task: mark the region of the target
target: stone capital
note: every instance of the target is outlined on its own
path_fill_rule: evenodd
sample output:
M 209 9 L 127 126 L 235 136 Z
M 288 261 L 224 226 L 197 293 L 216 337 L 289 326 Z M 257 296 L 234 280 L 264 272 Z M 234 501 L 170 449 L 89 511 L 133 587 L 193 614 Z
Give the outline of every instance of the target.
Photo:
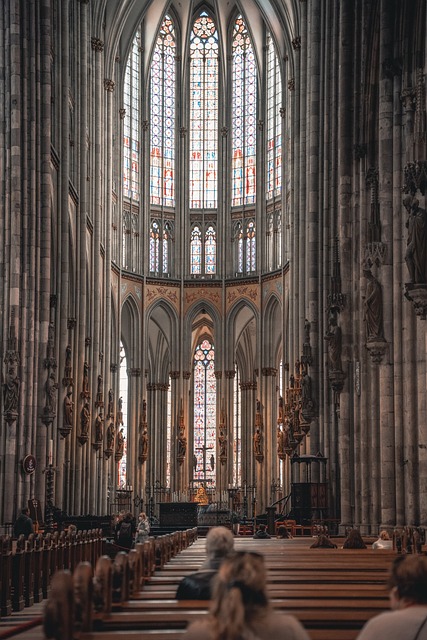
M 105 78 L 104 81 L 104 87 L 107 91 L 112 92 L 114 91 L 115 87 L 115 83 L 113 80 Z
M 94 50 L 96 52 L 102 52 L 104 48 L 104 42 L 98 38 L 94 37 L 92 37 L 91 40 L 91 44 L 92 50 Z

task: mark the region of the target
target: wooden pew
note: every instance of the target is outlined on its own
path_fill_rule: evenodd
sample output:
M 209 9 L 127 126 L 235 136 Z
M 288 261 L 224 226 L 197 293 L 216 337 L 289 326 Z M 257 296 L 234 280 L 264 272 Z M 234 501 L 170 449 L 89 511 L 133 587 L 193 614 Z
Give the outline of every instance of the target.
M 11 592 L 12 582 L 12 538 L 8 535 L 0 537 L 0 553 L 1 557 L 0 580 L 0 616 L 7 616 L 11 614 L 12 610 Z

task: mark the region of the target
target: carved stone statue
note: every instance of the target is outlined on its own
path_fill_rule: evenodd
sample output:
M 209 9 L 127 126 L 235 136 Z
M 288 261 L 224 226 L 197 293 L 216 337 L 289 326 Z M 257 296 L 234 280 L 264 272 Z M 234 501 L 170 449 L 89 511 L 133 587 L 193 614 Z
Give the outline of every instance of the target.
M 307 372 L 304 370 L 301 379 L 302 403 L 303 408 L 308 407 L 312 401 L 312 383 L 311 378 Z
M 104 421 L 102 412 L 100 412 L 95 421 L 95 443 L 99 443 L 103 442 Z
M 85 402 L 81 411 L 81 435 L 83 436 L 87 436 L 89 431 L 90 415 L 90 410 L 89 403 Z
M 383 331 L 383 316 L 382 293 L 381 285 L 369 269 L 364 270 L 364 274 L 367 280 L 366 295 L 364 303 L 364 318 L 366 330 L 366 337 L 368 342 L 373 341 L 384 340 Z
M 113 389 L 109 389 L 108 396 L 108 417 L 112 417 L 114 412 L 114 394 Z
M 325 338 L 328 342 L 328 362 L 331 371 L 342 371 L 341 355 L 342 351 L 342 333 L 337 321 L 337 311 L 331 311 L 329 319 L 329 327 L 327 333 L 325 334 Z
M 4 413 L 17 413 L 19 395 L 20 383 L 16 371 L 16 363 L 12 360 L 9 362 L 6 376 L 6 380 L 3 386 Z
M 116 450 L 116 454 L 123 455 L 124 449 L 124 441 L 125 443 L 124 431 L 123 426 L 119 431 L 117 435 Z
M 415 284 L 427 282 L 427 214 L 425 210 L 420 207 L 418 199 L 407 196 L 403 202 L 405 207 L 408 211 L 409 215 L 406 225 L 408 230 L 407 247 L 405 255 L 405 259 L 408 269 L 411 283 Z
M 221 429 L 218 436 L 219 450 L 220 459 L 225 461 L 227 458 L 227 439 L 223 430 Z
M 98 375 L 97 390 L 97 399 L 96 401 L 98 406 L 101 406 L 103 403 L 103 393 L 102 388 L 103 378 L 101 374 Z
M 139 449 L 139 455 L 142 457 L 146 458 L 148 454 L 148 435 L 147 430 L 145 427 L 140 434 Z
M 115 434 L 115 427 L 113 421 L 112 421 L 108 424 L 106 437 L 107 443 L 107 449 L 111 450 L 114 448 Z
M 89 366 L 87 362 L 84 362 L 83 369 L 83 376 L 82 393 L 82 397 L 88 397 L 90 396 L 89 389 Z
M 49 375 L 45 384 L 46 398 L 46 403 L 45 412 L 51 414 L 55 413 L 55 408 L 56 390 L 58 389 L 58 385 L 55 380 L 55 375 L 52 371 Z
M 279 425 L 277 428 L 277 452 L 279 455 L 284 453 L 284 433 L 280 427 Z
M 180 460 L 184 458 L 186 453 L 187 441 L 184 430 L 180 428 L 180 432 L 178 438 L 178 451 L 177 456 Z
M 261 456 L 263 455 L 262 448 L 262 435 L 259 428 L 257 428 L 254 434 L 253 441 L 254 448 L 254 452 L 255 456 Z
M 72 399 L 72 391 L 68 391 L 64 399 L 64 425 L 70 427 L 72 426 L 73 422 L 73 411 L 74 403 Z

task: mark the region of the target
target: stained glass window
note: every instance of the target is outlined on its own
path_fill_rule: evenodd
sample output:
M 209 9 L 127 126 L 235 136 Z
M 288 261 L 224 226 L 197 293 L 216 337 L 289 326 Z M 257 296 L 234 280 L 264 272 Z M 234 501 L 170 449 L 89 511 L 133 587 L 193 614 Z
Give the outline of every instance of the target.
M 232 43 L 232 198 L 232 206 L 240 206 L 256 202 L 256 110 L 257 94 L 255 57 L 248 30 L 241 15 L 235 20 Z
M 162 264 L 162 273 L 164 274 L 168 273 L 169 265 L 169 248 L 171 236 L 171 228 L 168 222 L 164 223 L 164 228 L 162 236 L 162 242 L 160 242 L 160 221 L 154 220 L 152 223 L 150 233 L 150 254 L 149 261 L 151 273 L 159 274 L 160 268 L 160 264 Z
M 172 409 L 171 380 L 169 376 L 169 384 L 167 392 L 167 410 L 166 433 L 166 487 L 170 488 L 171 468 L 171 436 L 172 414 Z
M 235 369 L 234 386 L 234 417 L 233 432 L 234 430 L 233 439 L 233 482 L 234 486 L 241 486 L 242 481 L 241 474 L 241 426 L 241 386 L 240 373 L 237 365 Z
M 256 270 L 256 243 L 255 226 L 253 220 L 247 224 L 246 239 L 246 272 L 251 272 Z
M 157 221 L 153 221 L 150 234 L 150 272 L 157 273 L 159 268 L 159 225 Z
M 192 231 L 191 238 L 191 274 L 201 274 L 202 245 L 201 236 L 201 232 L 199 227 L 195 226 Z
M 169 223 L 165 223 L 164 227 L 162 247 L 163 249 L 162 264 L 163 262 L 163 273 L 165 274 L 169 272 L 169 256 L 170 250 L 171 232 L 171 228 Z
M 271 199 L 276 196 L 280 195 L 282 184 L 282 151 L 281 128 L 281 119 L 280 112 L 282 97 L 282 87 L 279 61 L 270 32 L 267 36 L 267 179 L 266 194 L 267 200 Z
M 123 431 L 124 441 L 123 457 L 118 464 L 118 471 L 117 486 L 121 488 L 125 487 L 127 483 L 127 425 L 128 421 L 127 416 L 128 392 L 128 385 L 127 362 L 124 346 L 122 342 L 120 342 L 120 353 L 119 355 L 120 359 L 119 382 L 119 396 L 122 400 Z
M 216 234 L 214 228 L 211 226 L 209 226 L 206 232 L 205 237 L 205 274 L 214 274 L 216 271 Z
M 214 358 L 214 346 L 206 339 L 196 347 L 194 358 L 194 459 L 193 472 L 195 481 L 200 481 L 210 487 L 215 487 L 216 436 L 216 384 Z
M 123 95 L 125 114 L 123 128 L 123 133 L 124 137 L 123 142 L 124 151 L 123 156 L 123 193 L 124 197 L 139 200 L 139 177 L 140 171 L 139 167 L 140 159 L 140 135 L 139 131 L 140 127 L 140 35 L 138 31 L 133 41 L 126 67 L 124 85 L 124 97 Z
M 218 34 L 215 23 L 204 10 L 194 23 L 190 37 L 190 169 L 189 177 L 190 208 L 217 208 L 218 156 Z
M 166 15 L 161 25 L 154 50 L 151 66 L 151 78 L 150 151 L 150 196 L 151 204 L 169 206 L 173 207 L 175 203 L 175 100 L 176 75 L 175 68 L 176 45 L 174 24 L 170 17 Z

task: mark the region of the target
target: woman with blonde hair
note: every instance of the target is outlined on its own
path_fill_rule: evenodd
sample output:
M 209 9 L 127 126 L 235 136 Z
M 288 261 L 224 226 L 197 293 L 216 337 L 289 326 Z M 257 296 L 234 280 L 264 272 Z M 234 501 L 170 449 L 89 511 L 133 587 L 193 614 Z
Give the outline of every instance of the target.
M 266 593 L 266 573 L 263 556 L 252 552 L 237 552 L 222 562 L 215 581 L 211 608 L 209 613 L 204 619 L 191 624 L 183 637 L 187 640 L 268 640 L 309 640 L 309 636 L 299 622 L 292 616 L 279 613 L 270 607 Z

